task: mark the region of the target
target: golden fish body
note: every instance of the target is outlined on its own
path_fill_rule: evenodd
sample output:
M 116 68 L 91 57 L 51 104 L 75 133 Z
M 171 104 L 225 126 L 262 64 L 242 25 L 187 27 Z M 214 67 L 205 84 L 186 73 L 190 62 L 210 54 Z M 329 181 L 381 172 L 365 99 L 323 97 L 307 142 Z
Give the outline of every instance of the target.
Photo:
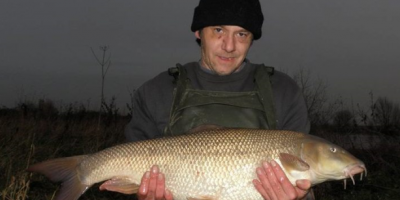
M 131 187 L 132 192 L 136 192 L 137 188 L 143 175 L 152 165 L 157 164 L 161 171 L 165 174 L 166 186 L 173 194 L 175 200 L 198 199 L 238 200 L 249 199 L 262 199 L 261 195 L 255 190 L 252 180 L 257 178 L 255 169 L 261 165 L 262 161 L 275 160 L 280 164 L 293 184 L 298 179 L 309 179 L 314 185 L 324 181 L 343 179 L 366 170 L 364 164 L 341 148 L 317 137 L 290 131 L 263 130 L 251 129 L 212 129 L 191 134 L 123 144 L 109 148 L 91 155 L 57 159 L 48 161 L 31 166 L 28 170 L 43 173 L 53 181 L 64 181 L 63 186 L 56 199 L 74 200 L 78 198 L 87 188 L 96 183 L 112 179 L 116 182 L 117 187 L 123 185 Z

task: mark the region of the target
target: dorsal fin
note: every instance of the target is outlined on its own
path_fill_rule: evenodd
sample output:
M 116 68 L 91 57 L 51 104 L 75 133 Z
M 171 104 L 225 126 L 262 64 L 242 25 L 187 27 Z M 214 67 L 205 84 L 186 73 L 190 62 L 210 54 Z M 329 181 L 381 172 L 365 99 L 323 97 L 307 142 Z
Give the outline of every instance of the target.
M 205 125 L 200 125 L 188 131 L 189 134 L 200 132 L 208 130 L 223 129 L 224 127 L 212 124 L 203 124 Z

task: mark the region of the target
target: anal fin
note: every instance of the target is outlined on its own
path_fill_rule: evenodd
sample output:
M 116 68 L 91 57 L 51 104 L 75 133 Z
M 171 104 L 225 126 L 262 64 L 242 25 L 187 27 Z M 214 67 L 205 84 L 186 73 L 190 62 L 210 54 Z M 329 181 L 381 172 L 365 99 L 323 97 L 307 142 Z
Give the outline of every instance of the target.
M 211 196 L 201 196 L 197 197 L 187 197 L 187 200 L 218 200 L 218 198 Z

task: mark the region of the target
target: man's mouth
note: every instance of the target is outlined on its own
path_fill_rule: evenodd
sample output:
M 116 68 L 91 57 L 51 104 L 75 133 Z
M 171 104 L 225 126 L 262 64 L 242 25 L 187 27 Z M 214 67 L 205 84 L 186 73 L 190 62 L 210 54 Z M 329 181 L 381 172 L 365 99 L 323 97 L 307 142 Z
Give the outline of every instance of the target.
M 234 57 L 230 57 L 218 56 L 221 60 L 226 61 L 230 61 L 234 60 Z

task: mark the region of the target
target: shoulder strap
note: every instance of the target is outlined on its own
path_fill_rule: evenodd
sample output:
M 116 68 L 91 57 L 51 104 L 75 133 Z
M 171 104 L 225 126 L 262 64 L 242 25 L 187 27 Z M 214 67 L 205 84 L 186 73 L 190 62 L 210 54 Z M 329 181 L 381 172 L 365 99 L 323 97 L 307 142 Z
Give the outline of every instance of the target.
M 187 88 L 191 88 L 190 81 L 187 77 L 187 73 L 186 70 L 181 64 L 177 63 L 176 67 L 172 67 L 168 69 L 169 76 L 170 75 L 174 77 L 174 81 L 173 82 L 175 86 L 173 92 L 173 100 L 171 109 L 170 114 L 170 121 L 174 118 L 173 114 L 174 114 L 178 107 L 181 102 L 182 96 L 183 96 L 186 89 Z M 164 131 L 164 134 L 170 134 L 171 132 L 169 123 Z
M 178 79 L 179 73 L 180 75 L 179 71 L 178 66 L 182 66 L 179 64 L 178 63 L 176 67 L 172 67 L 168 69 L 168 73 L 169 75 L 174 77 L 174 79 L 173 83 L 176 84 Z
M 270 77 L 274 74 L 274 68 L 272 67 L 266 66 L 263 64 L 259 65 L 258 65 L 256 70 L 255 77 L 256 84 L 258 88 L 258 91 L 260 95 L 260 99 L 264 107 L 264 108 L 266 115 L 268 124 L 270 129 L 275 129 L 277 128 L 277 124 L 275 114 L 275 108 L 272 89 L 272 85 Z
M 187 73 L 185 67 L 178 63 L 177 62 L 176 67 L 172 67 L 168 69 L 168 71 L 169 75 L 174 77 L 174 81 L 173 83 L 178 85 L 178 86 L 182 84 L 188 87 L 192 86 L 190 84 L 189 78 L 188 80 L 187 75 Z

